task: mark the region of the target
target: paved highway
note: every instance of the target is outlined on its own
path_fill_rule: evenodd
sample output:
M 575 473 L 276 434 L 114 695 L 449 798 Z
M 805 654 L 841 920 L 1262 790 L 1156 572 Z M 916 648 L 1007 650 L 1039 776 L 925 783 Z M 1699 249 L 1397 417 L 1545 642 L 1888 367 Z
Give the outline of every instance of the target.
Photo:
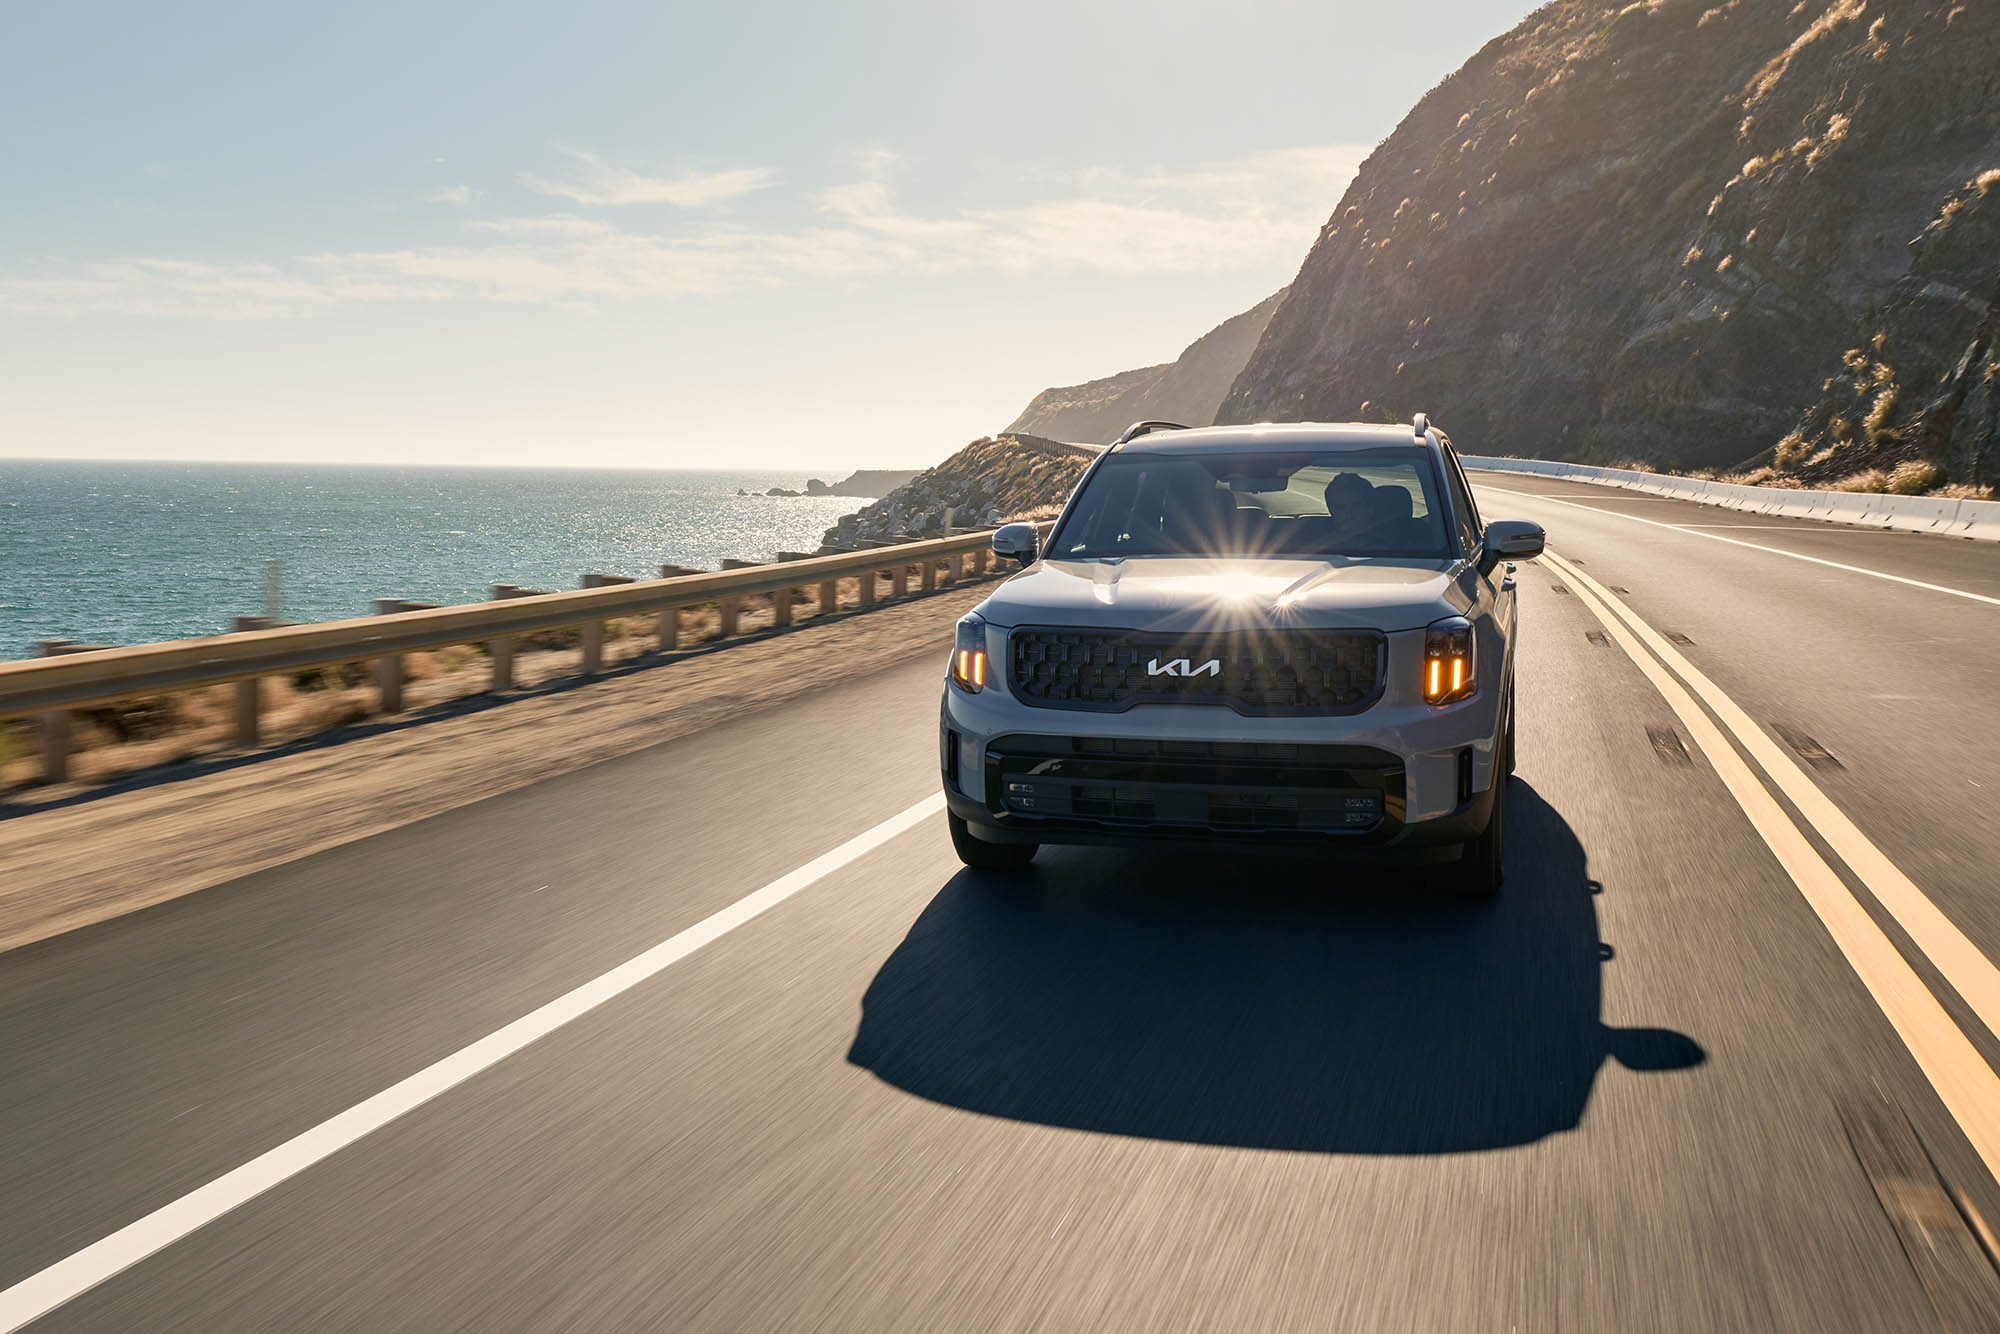
M 1520 749 L 1503 898 L 1489 907 L 1440 897 L 1417 871 L 1358 870 L 1259 856 L 1048 849 L 1018 884 L 959 871 L 935 805 L 935 690 L 960 593 L 939 597 L 938 636 L 899 669 L 0 958 L 0 1330 L 913 1329 L 1949 1330 L 1993 1327 L 2000 1293 L 1971 1219 L 2000 1220 L 2000 994 L 1990 960 L 2000 957 L 2000 546 L 1778 520 L 1530 477 L 1481 476 L 1486 515 L 1542 521 L 1552 554 L 1521 568 Z

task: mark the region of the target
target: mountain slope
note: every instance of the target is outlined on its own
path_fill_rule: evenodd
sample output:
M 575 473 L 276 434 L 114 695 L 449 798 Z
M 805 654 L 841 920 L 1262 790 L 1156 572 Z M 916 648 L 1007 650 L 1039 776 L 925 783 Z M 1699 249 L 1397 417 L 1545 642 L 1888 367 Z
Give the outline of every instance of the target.
M 1249 357 L 1284 294 L 1284 290 L 1225 322 L 1186 348 L 1176 361 L 1129 371 L 1078 385 L 1048 389 L 1036 397 L 1006 431 L 1084 443 L 1108 443 L 1135 421 L 1150 418 L 1202 425 L 1213 423 L 1218 405 Z
M 1602 461 L 1635 458 L 1670 466 L 1735 464 L 1771 447 L 1822 399 L 1847 354 L 1885 332 L 1888 351 L 1931 380 L 1959 361 L 1989 310 L 2000 258 L 1992 248 L 1936 246 L 1916 292 L 1910 289 L 1926 228 L 2000 161 L 2000 5 L 1990 0 L 1658 0 L 1634 4 L 1556 0 L 1486 47 L 1424 98 L 1360 169 L 1220 410 L 1220 421 L 1436 415 L 1467 449 Z M 1993 466 L 1962 425 L 1956 435 L 1925 445 L 1955 478 L 1973 480 Z M 1954 313 L 1946 320 L 1891 317 L 1914 301 Z M 1929 402 L 1944 386 L 1925 382 L 1906 396 Z

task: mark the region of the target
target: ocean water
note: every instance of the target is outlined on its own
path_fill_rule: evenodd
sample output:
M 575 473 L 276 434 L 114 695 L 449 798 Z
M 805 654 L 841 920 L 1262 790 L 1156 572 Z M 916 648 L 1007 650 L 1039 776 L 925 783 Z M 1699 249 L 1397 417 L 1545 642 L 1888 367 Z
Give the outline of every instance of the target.
M 264 560 L 283 560 L 281 613 L 287 620 L 318 621 L 368 614 L 377 596 L 447 603 L 485 600 L 496 581 L 555 591 L 579 587 L 583 572 L 653 576 L 662 561 L 715 570 L 724 558 L 769 559 L 781 550 L 811 550 L 838 517 L 868 502 L 862 498 L 737 496 L 777 486 L 802 490 L 805 472 L 705 472 L 0 460 L 0 657 L 25 657 L 43 637 L 127 645 L 221 632 L 239 615 L 262 612 Z M 831 469 L 817 474 L 832 482 L 846 472 Z

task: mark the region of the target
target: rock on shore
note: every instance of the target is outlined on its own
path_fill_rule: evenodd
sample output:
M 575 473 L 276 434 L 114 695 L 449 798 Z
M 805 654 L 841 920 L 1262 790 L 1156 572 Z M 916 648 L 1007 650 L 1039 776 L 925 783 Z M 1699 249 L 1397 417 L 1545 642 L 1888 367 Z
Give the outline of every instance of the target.
M 917 469 L 863 469 L 855 472 L 841 481 L 829 484 L 817 478 L 809 479 L 802 494 L 809 496 L 843 496 L 865 498 L 873 498 L 885 496 L 917 475 Z
M 869 541 L 891 541 L 943 535 L 947 509 L 955 530 L 989 527 L 1010 519 L 1045 515 L 1059 508 L 1094 455 L 1094 450 L 1030 435 L 1004 434 L 973 441 L 941 464 L 919 474 L 860 511 L 843 517 L 823 538 L 824 547 L 838 550 L 858 547 Z

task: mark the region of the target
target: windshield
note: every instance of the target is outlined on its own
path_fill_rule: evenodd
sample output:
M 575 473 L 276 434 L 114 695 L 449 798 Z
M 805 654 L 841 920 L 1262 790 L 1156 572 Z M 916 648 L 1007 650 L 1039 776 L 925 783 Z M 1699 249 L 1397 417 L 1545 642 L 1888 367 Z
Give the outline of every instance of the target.
M 1318 451 L 1254 454 L 1230 450 L 1206 454 L 1114 455 L 1103 462 L 1078 496 L 1049 554 L 1059 560 L 1161 555 L 1218 555 L 1268 557 L 1450 557 L 1449 541 L 1429 458 L 1415 451 Z

